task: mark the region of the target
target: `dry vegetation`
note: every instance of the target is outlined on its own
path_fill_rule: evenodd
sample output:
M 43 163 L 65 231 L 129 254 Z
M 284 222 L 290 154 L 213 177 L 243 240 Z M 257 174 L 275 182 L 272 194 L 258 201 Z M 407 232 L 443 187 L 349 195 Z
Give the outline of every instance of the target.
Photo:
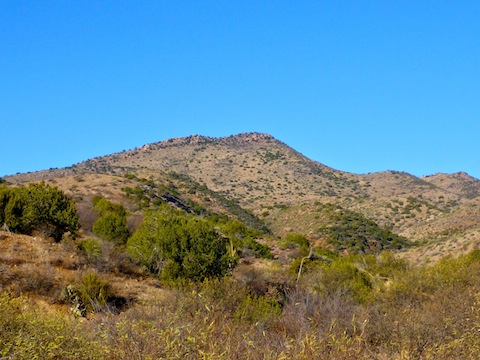
M 476 203 L 480 185 L 480 181 L 462 173 L 449 175 L 441 174 L 418 178 L 406 173 L 395 171 L 358 175 L 335 170 L 305 157 L 283 143 L 266 134 L 249 133 L 222 138 L 212 138 L 200 136 L 172 139 L 107 156 L 92 159 L 66 169 L 54 169 L 42 172 L 16 175 L 5 179 L 12 182 L 36 181 L 46 179 L 77 198 L 89 200 L 95 195 L 101 194 L 110 200 L 123 203 L 131 210 L 135 210 L 130 199 L 126 200 L 122 188 L 139 186 L 148 194 L 148 184 L 139 183 L 138 179 L 151 179 L 155 185 L 173 186 L 181 196 L 217 213 L 233 214 L 225 202 L 229 201 L 253 212 L 268 223 L 275 235 L 282 236 L 290 231 L 309 233 L 324 225 L 315 212 L 314 202 L 338 204 L 345 208 L 360 212 L 380 225 L 390 228 L 397 233 L 418 242 L 437 241 L 451 241 L 444 235 L 454 231 L 461 250 L 464 241 L 478 243 L 477 238 L 470 233 L 475 233 L 476 212 L 472 214 L 470 210 Z M 289 207 L 289 218 L 279 215 L 277 209 Z M 138 180 L 123 178 L 124 173 L 134 173 Z M 459 236 L 460 231 L 468 231 L 468 237 Z M 179 178 L 170 175 L 179 174 Z
M 152 279 L 140 282 L 143 275 L 142 271 L 131 263 L 121 249 L 115 248 L 112 243 L 96 239 L 100 246 L 99 257 L 90 257 L 80 249 L 81 240 L 66 239 L 58 244 L 51 239 L 16 234 L 0 231 L 0 291 L 16 296 L 23 295 L 37 296 L 53 305 L 69 307 L 61 293 L 63 289 L 69 285 L 78 285 L 85 274 L 95 273 L 110 283 L 115 293 L 126 300 L 137 298 L 149 293 L 151 289 L 158 287 L 158 283 Z
M 342 172 L 310 160 L 269 135 L 253 133 L 217 139 L 198 136 L 170 140 L 86 161 L 71 167 L 6 177 L 11 184 L 45 181 L 75 199 L 81 226 L 77 237 L 66 236 L 59 242 L 41 237 L 0 232 L 0 358 L 145 359 L 152 358 L 220 359 L 480 359 L 480 191 L 480 181 L 463 173 L 434 175 L 421 178 L 395 171 L 361 175 Z M 188 281 L 166 282 L 135 263 L 127 253 L 125 243 L 103 240 L 91 232 L 99 214 L 91 201 L 99 195 L 126 208 L 128 229 L 131 233 L 138 228 L 148 209 L 157 209 L 162 204 L 212 222 L 218 230 L 227 219 L 236 219 L 247 225 L 258 238 L 250 241 L 260 253 L 268 245 L 271 249 L 262 260 L 243 239 L 239 264 L 228 277 L 193 283 Z M 386 245 L 370 246 L 374 254 L 355 254 L 347 249 L 338 254 L 327 230 L 346 231 L 349 239 L 385 235 L 388 239 L 400 234 L 415 245 L 391 253 L 378 251 Z M 75 308 L 75 297 L 81 297 L 85 309 Z M 334 228 L 337 214 L 344 223 Z M 289 241 L 298 235 L 301 242 Z
M 478 251 L 461 258 L 446 258 L 435 265 L 414 267 L 388 254 L 350 257 L 336 260 L 330 265 L 310 262 L 299 282 L 295 285 L 295 276 L 272 260 L 239 266 L 231 277 L 210 280 L 197 284 L 186 284 L 179 288 L 159 288 L 160 283 L 152 278 L 141 278 L 140 270 L 123 273 L 114 270 L 116 261 L 111 255 L 100 258 L 103 265 L 90 262 L 68 241 L 58 244 L 39 238 L 1 233 L 2 259 L 1 275 L 4 286 L 0 300 L 0 355 L 10 359 L 44 358 L 94 359 L 199 358 L 226 359 L 475 359 L 480 355 L 480 287 L 480 255 Z M 118 307 L 102 307 L 87 315 L 87 319 L 75 316 L 68 310 L 72 305 L 60 297 L 61 289 L 71 283 L 78 284 L 82 275 L 93 272 L 109 286 L 118 299 L 129 299 Z

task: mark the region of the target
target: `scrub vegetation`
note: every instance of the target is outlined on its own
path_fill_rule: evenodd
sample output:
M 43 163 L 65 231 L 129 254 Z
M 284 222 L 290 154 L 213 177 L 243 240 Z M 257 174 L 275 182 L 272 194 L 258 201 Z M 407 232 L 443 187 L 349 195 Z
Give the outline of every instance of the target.
M 75 233 L 79 227 L 78 215 L 73 201 L 66 196 L 62 191 L 43 183 L 32 183 L 25 187 L 18 187 L 12 188 L 4 186 L 0 186 L 0 224 L 6 224 L 11 231 L 27 234 L 31 234 L 35 231 L 40 232 L 47 236 L 51 236 L 58 242 L 65 232 Z
M 480 359 L 480 254 L 479 246 L 480 182 L 463 173 L 419 178 L 400 172 L 359 175 L 344 173 L 311 161 L 270 136 L 256 133 L 217 139 L 196 136 L 159 143 L 93 160 L 65 169 L 2 178 L 0 192 L 0 358 L 13 359 Z
M 254 271 L 242 266 L 237 268 L 232 276 L 210 279 L 165 290 L 162 296 L 145 299 L 132 305 L 117 315 L 108 312 L 89 315 L 90 321 L 84 322 L 77 317 L 58 311 L 45 311 L 37 306 L 30 297 L 23 295 L 16 297 L 4 293 L 0 298 L 0 354 L 7 358 L 50 358 L 101 359 L 147 358 L 286 359 L 363 359 L 477 359 L 480 355 L 480 253 L 476 251 L 460 258 L 445 258 L 433 266 L 413 267 L 389 253 L 378 255 L 357 255 L 310 267 L 296 287 L 290 277 L 278 269 Z M 105 299 L 97 280 L 91 276 L 82 281 L 87 288 L 82 296 L 99 298 L 97 303 Z

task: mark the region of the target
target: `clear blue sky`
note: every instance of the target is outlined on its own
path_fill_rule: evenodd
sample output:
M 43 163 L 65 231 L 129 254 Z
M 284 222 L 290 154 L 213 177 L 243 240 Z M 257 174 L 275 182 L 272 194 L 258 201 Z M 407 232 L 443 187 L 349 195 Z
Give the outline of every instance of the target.
M 480 1 L 248 1 L 179 1 L 85 1 L 1 0 L 0 5 L 0 175 L 68 166 L 89 158 L 133 148 L 147 143 L 194 134 L 221 136 L 253 131 L 269 133 L 313 159 L 340 170 L 362 173 L 391 169 L 423 175 L 439 172 L 465 171 L 480 179 Z

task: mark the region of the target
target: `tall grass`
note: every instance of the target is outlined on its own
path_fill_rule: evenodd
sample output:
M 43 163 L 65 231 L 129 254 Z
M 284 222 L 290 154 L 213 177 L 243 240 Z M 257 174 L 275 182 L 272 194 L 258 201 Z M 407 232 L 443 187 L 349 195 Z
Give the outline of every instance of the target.
M 458 258 L 445 258 L 437 264 L 426 267 L 412 267 L 387 255 L 345 258 L 336 265 L 325 265 L 311 268 L 296 287 L 294 279 L 286 280 L 281 275 L 258 272 L 254 282 L 251 273 L 241 274 L 235 273 L 233 277 L 206 281 L 201 284 L 186 285 L 181 289 L 166 290 L 163 297 L 144 299 L 118 315 L 104 313 L 92 315 L 88 321 L 73 318 L 69 315 L 44 312 L 36 309 L 28 299 L 0 296 L 0 355 L 7 358 L 137 359 L 480 359 L 480 252 Z

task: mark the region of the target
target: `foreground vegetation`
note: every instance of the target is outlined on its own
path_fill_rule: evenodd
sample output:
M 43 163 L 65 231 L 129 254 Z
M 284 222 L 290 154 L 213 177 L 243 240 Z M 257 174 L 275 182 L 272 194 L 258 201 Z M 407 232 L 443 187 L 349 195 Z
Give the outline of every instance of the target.
M 129 213 L 125 207 L 98 196 L 92 198 L 91 232 L 78 232 L 80 222 L 73 202 L 57 188 L 40 183 L 22 187 L 0 186 L 0 221 L 16 232 L 44 236 L 15 238 L 12 234 L 0 235 L 0 359 L 62 358 L 67 359 L 316 359 L 480 359 L 480 249 L 458 257 L 446 257 L 436 263 L 413 266 L 387 250 L 396 250 L 408 245 L 407 240 L 392 233 L 357 213 L 322 204 L 322 213 L 328 215 L 329 225 L 320 229 L 330 248 L 314 248 L 305 235 L 290 233 L 283 239 L 267 238 L 268 234 L 235 218 L 204 211 L 196 204 L 180 209 L 160 199 L 154 204 L 147 202 L 136 227 L 128 228 Z M 273 260 L 272 250 L 267 244 L 290 254 L 283 261 Z
M 293 277 L 273 266 L 261 271 L 245 266 L 239 266 L 231 277 L 205 280 L 201 283 L 184 285 L 180 288 L 164 290 L 163 295 L 138 302 L 119 314 L 106 311 L 90 315 L 88 321 L 60 312 L 38 308 L 28 296 L 15 297 L 4 293 L 0 298 L 0 355 L 5 358 L 145 359 L 168 358 L 197 359 L 360 359 L 478 359 L 480 353 L 480 251 L 458 258 L 446 258 L 434 265 L 414 268 L 388 253 L 335 259 L 328 265 L 312 267 L 296 286 Z

